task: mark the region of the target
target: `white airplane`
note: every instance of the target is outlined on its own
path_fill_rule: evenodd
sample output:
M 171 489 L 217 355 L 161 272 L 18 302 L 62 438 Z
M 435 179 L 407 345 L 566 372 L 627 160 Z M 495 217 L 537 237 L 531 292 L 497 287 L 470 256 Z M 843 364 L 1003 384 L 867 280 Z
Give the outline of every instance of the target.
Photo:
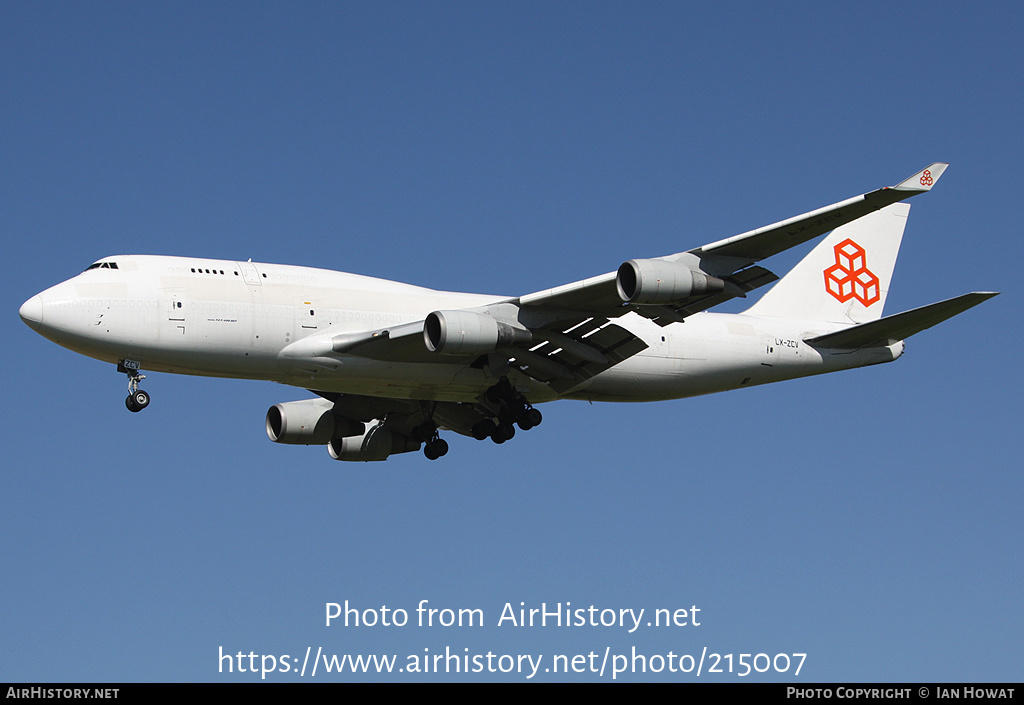
M 980 291 L 886 317 L 881 316 L 909 210 L 903 200 L 931 189 L 948 165 L 936 163 L 900 183 L 761 228 L 666 257 L 628 260 L 614 272 L 519 297 L 444 292 L 353 274 L 295 266 L 163 256 L 133 255 L 105 257 L 74 277 L 27 300 L 19 316 L 36 332 L 71 350 L 114 364 L 129 377 L 128 409 L 135 413 L 149 405 L 150 396 L 139 388 L 140 370 L 274 381 L 311 390 L 318 397 L 272 405 L 266 417 L 267 434 L 275 443 L 324 445 L 337 460 L 375 461 L 423 447 L 427 459 L 448 453 L 440 429 L 502 443 L 542 422 L 535 404 L 559 399 L 634 402 L 688 397 L 896 360 L 903 352 L 904 339 L 997 295 Z M 711 313 L 707 309 L 779 279 L 755 262 L 832 231 L 760 300 L 741 314 Z

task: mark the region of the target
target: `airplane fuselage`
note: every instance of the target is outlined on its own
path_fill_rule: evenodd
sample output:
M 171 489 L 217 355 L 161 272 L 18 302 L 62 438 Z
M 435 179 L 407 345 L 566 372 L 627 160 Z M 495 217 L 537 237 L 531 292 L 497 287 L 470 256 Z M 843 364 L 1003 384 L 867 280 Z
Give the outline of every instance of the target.
M 479 307 L 509 301 L 511 297 L 438 291 L 392 281 L 309 267 L 162 256 L 128 255 L 101 259 L 118 267 L 94 267 L 33 297 L 21 310 L 27 322 L 41 334 L 74 351 L 111 363 L 136 359 L 147 370 L 185 374 L 267 380 L 323 391 L 402 399 L 472 402 L 495 381 L 484 368 L 451 364 L 451 357 L 438 356 L 438 363 L 380 361 L 355 355 L 317 353 L 312 341 L 423 321 L 431 311 Z M 562 397 L 600 401 L 647 401 L 687 397 L 894 360 L 902 353 L 903 343 L 854 351 L 819 350 L 803 340 L 829 329 L 813 321 L 703 312 L 664 327 L 631 312 L 614 321 L 644 341 L 649 347 L 561 395 L 524 375 L 518 381 L 530 402 L 537 403 Z

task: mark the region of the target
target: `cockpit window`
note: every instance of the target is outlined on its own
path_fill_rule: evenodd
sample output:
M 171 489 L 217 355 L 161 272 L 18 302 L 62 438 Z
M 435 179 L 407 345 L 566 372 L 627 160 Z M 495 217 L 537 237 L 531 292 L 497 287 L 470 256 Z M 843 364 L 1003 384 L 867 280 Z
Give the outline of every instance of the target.
M 118 269 L 118 266 L 116 262 L 98 262 L 89 266 L 85 271 L 87 271 L 98 268 Z

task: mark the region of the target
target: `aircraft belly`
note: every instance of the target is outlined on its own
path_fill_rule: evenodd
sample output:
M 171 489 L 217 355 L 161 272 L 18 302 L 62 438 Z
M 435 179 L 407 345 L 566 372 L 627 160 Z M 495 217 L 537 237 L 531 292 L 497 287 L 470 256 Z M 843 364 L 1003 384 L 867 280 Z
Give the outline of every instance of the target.
M 422 399 L 445 401 L 473 401 L 494 383 L 494 379 L 485 375 L 483 371 L 455 364 L 431 364 L 384 362 L 349 356 L 337 358 L 317 358 L 289 363 L 286 375 L 276 380 L 287 384 L 326 391 L 393 398 Z
M 807 364 L 813 362 L 808 354 L 801 361 L 787 344 L 797 342 L 790 333 L 775 335 L 737 317 L 708 313 L 695 316 L 683 323 L 655 329 L 646 321 L 633 321 L 633 331 L 650 344 L 648 349 L 595 377 L 590 384 L 569 396 L 597 401 L 655 401 L 703 395 L 814 373 Z

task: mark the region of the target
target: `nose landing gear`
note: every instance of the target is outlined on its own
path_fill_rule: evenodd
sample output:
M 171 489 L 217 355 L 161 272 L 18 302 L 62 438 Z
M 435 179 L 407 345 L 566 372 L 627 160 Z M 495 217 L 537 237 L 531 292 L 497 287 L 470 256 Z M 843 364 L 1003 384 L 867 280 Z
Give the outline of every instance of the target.
M 141 380 L 145 379 L 145 375 L 141 375 L 139 372 L 140 363 L 130 360 L 125 360 L 118 364 L 118 371 L 127 374 L 129 394 L 125 400 L 125 404 L 128 410 L 132 412 L 138 412 L 147 407 L 150 402 L 150 397 L 148 393 L 138 388 Z

